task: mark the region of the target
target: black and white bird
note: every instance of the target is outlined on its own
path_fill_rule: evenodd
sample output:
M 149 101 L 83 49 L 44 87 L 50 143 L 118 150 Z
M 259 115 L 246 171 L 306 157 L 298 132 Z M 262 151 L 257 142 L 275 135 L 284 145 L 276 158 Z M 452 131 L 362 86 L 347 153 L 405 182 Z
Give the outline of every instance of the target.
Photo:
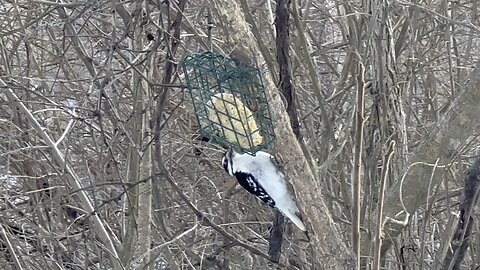
M 268 153 L 259 150 L 254 156 L 247 154 L 240 154 L 231 149 L 224 154 L 222 160 L 222 164 L 224 168 L 230 175 L 235 176 L 241 186 L 249 192 L 259 198 L 270 206 L 278 209 L 283 215 L 287 217 L 299 228 L 303 231 L 306 231 L 306 228 L 300 217 L 299 211 L 288 191 L 284 176 L 275 163 L 274 157 Z

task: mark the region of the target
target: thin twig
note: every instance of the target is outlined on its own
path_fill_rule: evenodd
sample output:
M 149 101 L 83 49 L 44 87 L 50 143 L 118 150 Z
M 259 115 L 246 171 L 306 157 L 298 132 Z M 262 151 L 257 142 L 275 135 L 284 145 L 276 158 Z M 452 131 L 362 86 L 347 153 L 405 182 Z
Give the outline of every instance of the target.
M 364 100 L 365 92 L 364 85 L 365 87 L 364 74 L 364 67 L 362 62 L 358 61 L 357 90 L 356 120 L 354 155 L 354 164 L 352 182 L 353 187 L 352 226 L 352 241 L 354 252 L 356 256 L 356 269 L 360 269 L 360 216 L 361 174 L 361 170 L 363 146 L 363 137 L 364 115 Z
M 252 253 L 259 256 L 264 258 L 270 261 L 269 255 L 254 247 L 249 245 L 241 240 L 237 237 L 232 235 L 216 224 L 207 217 L 195 206 L 193 204 L 176 183 L 173 177 L 165 167 L 161 169 L 164 171 L 161 173 L 170 184 L 175 192 L 179 195 L 182 200 L 187 206 L 187 207 L 191 209 L 200 220 L 202 222 L 216 231 L 229 240 L 235 245 L 240 246 L 246 249 Z M 281 266 L 281 264 L 278 265 Z
M 387 152 L 384 157 L 381 180 L 379 189 L 378 193 L 377 212 L 377 224 L 375 238 L 375 246 L 373 266 L 372 270 L 378 270 L 380 266 L 381 249 L 383 232 L 383 214 L 384 200 L 385 186 L 386 182 L 389 172 L 390 163 L 395 149 L 396 142 L 392 140 L 389 144 Z
M 0 224 L 1 230 L 4 237 L 4 242 L 7 246 L 8 249 L 11 254 L 15 264 L 18 270 L 22 270 L 23 268 L 21 263 L 20 262 L 18 254 L 15 251 L 15 249 L 10 240 L 10 238 L 5 228 L 2 224 Z
M 425 254 L 426 234 L 426 229 L 431 212 L 433 210 L 433 206 L 435 202 L 434 197 L 431 203 L 430 198 L 430 197 L 435 195 L 438 191 L 439 185 L 436 186 L 436 190 L 434 191 L 432 195 L 430 193 L 430 192 L 432 188 L 432 183 L 434 178 L 438 163 L 440 161 L 437 157 L 437 159 L 435 163 L 435 167 L 433 167 L 430 178 L 427 191 L 426 202 L 427 209 L 424 214 L 421 240 L 420 257 L 420 269 L 424 269 L 424 258 Z
M 65 175 L 69 185 L 78 190 L 81 190 L 77 195 L 86 211 L 90 213 L 96 212 L 95 211 L 94 207 L 87 193 L 82 188 L 82 184 L 72 167 L 68 165 L 63 154 L 47 132 L 45 128 L 41 126 L 35 117 L 27 107 L 19 99 L 12 89 L 8 88 L 6 84 L 0 78 L 0 87 L 6 87 L 3 91 L 9 100 L 25 115 L 33 129 L 37 132 L 47 146 L 50 147 L 50 152 L 54 162 L 60 167 L 65 169 Z M 99 236 L 105 246 L 106 250 L 110 256 L 110 261 L 114 269 L 123 269 L 122 265 L 112 240 L 105 228 L 102 221 L 98 215 L 92 215 L 91 217 L 94 225 L 95 231 Z
M 165 242 L 150 249 L 146 252 L 134 260 L 130 265 L 134 266 L 138 264 L 148 256 L 149 256 L 154 252 L 155 252 L 159 251 L 166 246 L 171 244 L 182 238 L 186 235 L 193 231 L 198 227 L 198 223 L 194 225 L 194 226 L 187 230 L 172 238 L 172 239 Z

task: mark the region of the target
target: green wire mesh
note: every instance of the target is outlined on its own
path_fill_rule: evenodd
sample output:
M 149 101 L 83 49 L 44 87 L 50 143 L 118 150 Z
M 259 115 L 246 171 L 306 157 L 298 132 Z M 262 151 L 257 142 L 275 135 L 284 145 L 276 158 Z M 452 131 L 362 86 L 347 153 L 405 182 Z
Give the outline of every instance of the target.
M 239 63 L 229 58 L 210 52 L 206 52 L 187 56 L 182 62 L 186 83 L 192 98 L 195 113 L 201 135 L 216 143 L 234 148 L 240 151 L 253 154 L 260 150 L 265 149 L 275 140 L 274 130 L 271 116 L 260 71 L 254 67 Z

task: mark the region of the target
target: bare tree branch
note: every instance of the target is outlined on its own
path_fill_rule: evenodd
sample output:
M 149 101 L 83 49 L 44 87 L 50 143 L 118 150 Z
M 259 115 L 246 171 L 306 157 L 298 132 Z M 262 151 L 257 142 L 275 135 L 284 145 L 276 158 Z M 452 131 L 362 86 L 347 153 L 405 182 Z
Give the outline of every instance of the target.
M 79 190 L 78 195 L 82 205 L 87 212 L 91 213 L 95 211 L 92 203 L 86 192 L 82 190 L 82 185 L 72 167 L 68 165 L 57 145 L 51 138 L 30 111 L 9 87 L 0 78 L 0 86 L 3 92 L 14 105 L 18 107 L 21 112 L 28 118 L 29 122 L 37 133 L 44 141 L 45 144 L 50 147 L 51 154 L 53 159 L 58 166 L 65 169 L 67 182 L 72 188 Z M 93 222 L 96 233 L 98 234 L 109 254 L 110 261 L 114 269 L 124 269 L 120 262 L 117 252 L 112 240 L 98 215 L 92 215 L 91 218 Z

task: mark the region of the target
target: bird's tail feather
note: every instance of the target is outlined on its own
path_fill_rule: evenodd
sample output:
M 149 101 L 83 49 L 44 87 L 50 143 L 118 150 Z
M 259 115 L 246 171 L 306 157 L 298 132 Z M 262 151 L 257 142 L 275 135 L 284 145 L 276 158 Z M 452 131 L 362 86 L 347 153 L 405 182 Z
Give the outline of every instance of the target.
M 303 222 L 300 217 L 300 213 L 299 213 L 295 211 L 291 211 L 289 210 L 284 213 L 283 214 L 291 220 L 300 230 L 305 231 L 306 231 L 306 228 Z

